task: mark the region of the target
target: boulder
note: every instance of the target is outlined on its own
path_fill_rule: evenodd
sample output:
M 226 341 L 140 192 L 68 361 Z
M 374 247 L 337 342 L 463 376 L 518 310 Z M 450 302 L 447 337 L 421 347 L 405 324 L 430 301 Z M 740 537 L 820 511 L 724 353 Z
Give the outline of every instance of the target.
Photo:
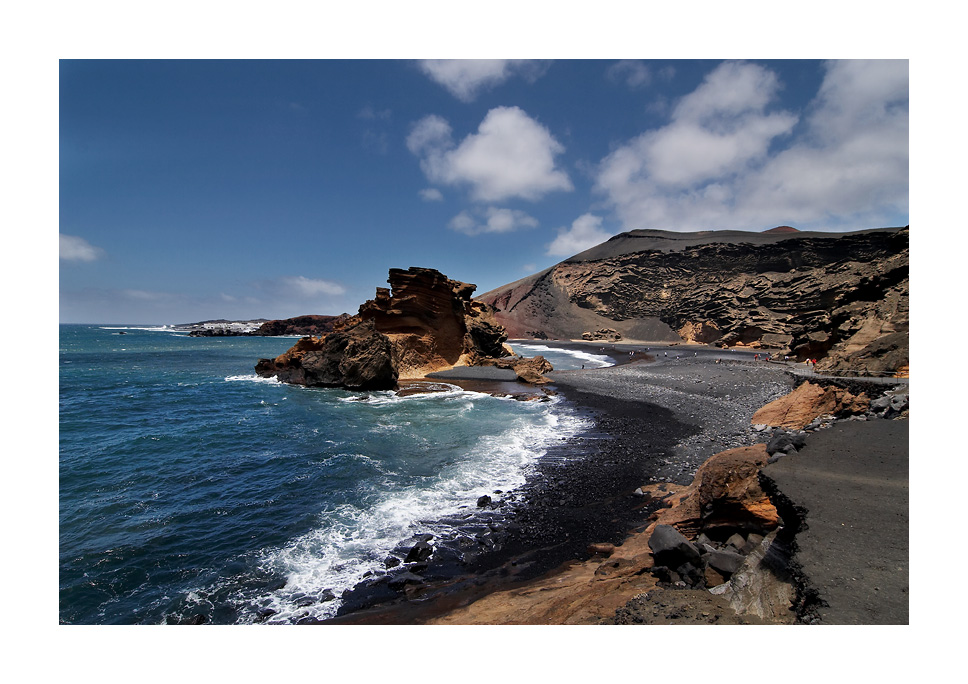
M 802 430 L 817 418 L 823 415 L 845 416 L 861 414 L 867 411 L 870 403 L 866 394 L 854 395 L 847 390 L 839 387 L 821 387 L 808 381 L 803 383 L 792 392 L 766 405 L 755 412 L 751 420 L 751 424 L 763 424 L 790 429 Z
M 698 549 L 683 535 L 674 527 L 667 525 L 657 525 L 653 531 L 648 543 L 654 557 L 656 565 L 665 566 L 676 569 L 686 563 L 697 565 L 701 564 L 701 555 Z
M 790 451 L 797 451 L 803 448 L 806 442 L 804 433 L 799 432 L 793 433 L 782 430 L 778 430 L 773 436 L 767 444 L 767 451 L 771 456 L 777 452 L 790 453 Z
M 429 558 L 433 552 L 433 547 L 425 541 L 418 541 L 410 550 L 404 560 L 407 563 L 415 563 L 423 561 Z
M 734 532 L 765 532 L 778 527 L 779 518 L 775 507 L 760 486 L 758 474 L 769 458 L 765 443 L 748 447 L 742 447 L 721 452 L 711 457 L 698 469 L 691 484 L 672 497 L 670 507 L 659 512 L 657 523 L 675 526 L 685 537 L 694 538 L 702 532 L 721 539 Z
M 728 551 L 716 550 L 703 557 L 706 565 L 713 568 L 723 575 L 727 577 L 738 571 L 745 561 L 745 557 L 741 554 Z

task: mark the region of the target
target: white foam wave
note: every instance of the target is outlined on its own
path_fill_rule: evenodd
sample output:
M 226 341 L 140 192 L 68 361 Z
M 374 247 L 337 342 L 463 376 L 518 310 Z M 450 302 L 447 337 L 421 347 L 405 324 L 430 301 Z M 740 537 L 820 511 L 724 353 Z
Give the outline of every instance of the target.
M 306 597 L 322 597 L 326 591 L 337 597 L 360 582 L 366 573 L 382 571 L 384 559 L 400 543 L 415 534 L 429 532 L 440 538 L 443 530 L 430 527 L 429 522 L 468 508 L 475 510 L 474 503 L 483 492 L 510 491 L 524 485 L 529 470 L 553 442 L 575 435 L 588 427 L 588 422 L 556 401 L 539 406 L 531 403 L 501 434 L 482 437 L 463 458 L 422 484 L 397 488 L 376 488 L 365 507 L 346 504 L 321 512 L 321 527 L 294 540 L 284 548 L 264 550 L 260 563 L 265 571 L 285 574 L 287 581 L 284 587 L 254 601 L 254 610 L 275 610 L 269 622 L 289 622 L 302 614 L 324 619 L 335 615 L 341 602 L 338 598 L 306 606 Z
M 447 401 L 457 399 L 467 399 L 471 400 L 491 396 L 486 393 L 465 390 L 457 386 L 446 383 L 434 383 L 428 387 L 429 391 L 410 394 L 400 394 L 394 391 L 371 392 L 347 397 L 340 397 L 338 401 L 346 403 L 361 403 L 371 406 L 387 406 L 394 405 L 404 402 L 424 402 Z
M 244 382 L 253 382 L 273 384 L 282 384 L 276 376 L 264 377 L 253 374 L 248 375 L 238 375 L 228 376 L 224 378 L 224 381 L 231 382 L 241 381 Z
M 590 364 L 594 367 L 605 367 L 613 365 L 611 358 L 605 356 L 577 350 L 561 348 L 550 347 L 542 345 L 522 344 L 518 344 L 513 346 L 524 351 L 534 354 L 548 355 L 552 354 L 570 356 L 585 362 L 585 366 Z
M 176 332 L 176 329 L 166 326 L 99 326 L 99 329 L 106 330 L 132 330 L 156 332 Z

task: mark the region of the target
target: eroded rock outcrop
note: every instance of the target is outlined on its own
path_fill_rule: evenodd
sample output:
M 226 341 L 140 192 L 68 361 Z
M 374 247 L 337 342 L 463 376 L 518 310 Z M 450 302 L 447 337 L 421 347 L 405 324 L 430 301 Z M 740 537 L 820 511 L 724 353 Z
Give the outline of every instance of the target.
M 615 342 L 622 339 L 622 334 L 611 328 L 602 328 L 595 331 L 587 331 L 582 333 L 582 339 L 589 341 L 604 341 Z
M 909 229 L 892 228 L 845 233 L 803 232 L 783 229 L 763 232 L 719 231 L 688 233 L 642 230 L 624 233 L 533 276 L 486 293 L 478 298 L 496 307 L 495 317 L 514 338 L 537 330 L 552 338 L 577 339 L 586 331 L 612 327 L 626 339 L 661 342 L 689 342 L 774 349 L 801 359 L 818 359 L 818 370 L 866 370 L 889 375 L 907 366 Z
M 803 383 L 792 392 L 764 406 L 755 412 L 751 420 L 752 424 L 766 425 L 790 429 L 801 430 L 810 424 L 817 418 L 827 415 L 836 417 L 863 414 L 870 408 L 870 401 L 866 394 L 854 395 L 845 389 L 833 386 L 821 387 L 808 381 Z
M 694 539 L 700 534 L 724 539 L 736 533 L 747 534 L 753 532 L 764 534 L 776 528 L 779 522 L 776 509 L 759 485 L 758 472 L 768 462 L 769 456 L 765 443 L 746 447 L 741 447 L 720 452 L 709 458 L 697 471 L 691 484 L 685 487 L 663 484 L 642 488 L 643 493 L 649 496 L 666 499 L 668 506 L 659 513 L 655 524 L 672 526 L 689 539 Z
M 334 320 L 334 331 L 323 336 L 303 338 L 289 350 L 275 359 L 260 359 L 255 369 L 261 376 L 277 376 L 281 381 L 314 386 L 359 389 L 392 389 L 400 379 L 413 379 L 458 365 L 483 365 L 512 354 L 505 345 L 506 331 L 494 320 L 490 306 L 470 299 L 476 286 L 449 279 L 434 269 L 412 267 L 408 270 L 390 269 L 388 282 L 391 288 L 377 288 L 376 297 L 360 306 L 358 315 Z

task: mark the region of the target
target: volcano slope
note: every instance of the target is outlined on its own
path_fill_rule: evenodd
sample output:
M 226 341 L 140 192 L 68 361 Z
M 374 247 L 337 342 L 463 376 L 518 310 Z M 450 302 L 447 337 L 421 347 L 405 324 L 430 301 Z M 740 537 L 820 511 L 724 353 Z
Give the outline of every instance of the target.
M 680 342 L 769 349 L 803 359 L 817 359 L 817 370 L 905 375 L 908 366 L 909 228 L 884 228 L 844 233 L 798 231 L 787 226 L 763 232 L 713 231 L 682 233 L 639 229 L 624 233 L 537 274 L 483 294 L 477 299 L 495 307 L 495 317 L 512 338 L 580 339 L 583 333 L 612 328 L 628 340 L 664 343 Z

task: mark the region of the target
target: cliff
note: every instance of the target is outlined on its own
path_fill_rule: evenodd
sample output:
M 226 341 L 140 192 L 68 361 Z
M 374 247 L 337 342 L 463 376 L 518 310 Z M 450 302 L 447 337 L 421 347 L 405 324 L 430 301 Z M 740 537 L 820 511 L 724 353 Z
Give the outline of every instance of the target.
M 783 227 L 764 232 L 716 231 L 688 233 L 642 230 L 626 232 L 537 274 L 482 294 L 479 299 L 495 308 L 495 318 L 514 337 L 581 339 L 584 333 L 607 328 L 630 340 L 748 346 L 773 349 L 802 359 L 818 359 L 818 370 L 867 370 L 888 373 L 905 371 L 908 364 L 909 228 L 889 228 L 845 233 L 803 232 Z
M 390 269 L 388 281 L 390 288 L 377 288 L 375 298 L 361 305 L 358 314 L 335 322 L 333 331 L 321 336 L 303 338 L 289 350 L 275 359 L 260 359 L 255 370 L 262 376 L 276 376 L 282 381 L 311 386 L 340 387 L 363 390 L 395 388 L 398 380 L 424 378 L 427 374 L 456 366 L 485 365 L 512 354 L 505 344 L 507 333 L 494 319 L 491 307 L 470 297 L 477 286 L 452 280 L 433 269 L 413 267 L 407 270 Z

